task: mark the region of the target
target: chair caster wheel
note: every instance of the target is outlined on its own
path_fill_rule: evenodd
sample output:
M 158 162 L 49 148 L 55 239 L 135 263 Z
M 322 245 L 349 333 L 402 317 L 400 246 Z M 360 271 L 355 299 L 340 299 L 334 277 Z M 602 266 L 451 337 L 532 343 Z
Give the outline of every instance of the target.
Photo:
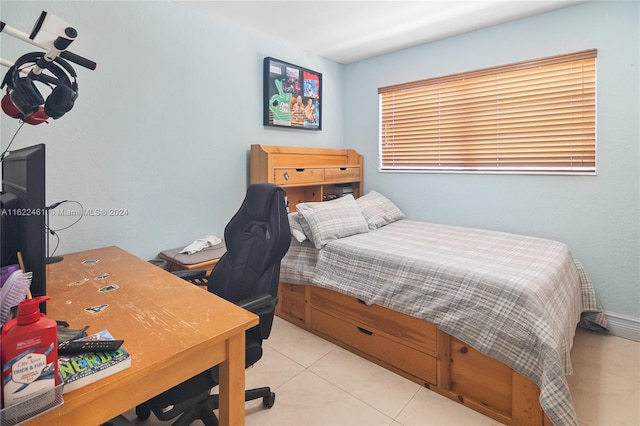
M 151 413 L 151 411 L 149 407 L 145 405 L 136 406 L 135 411 L 138 420 L 142 421 L 146 420 L 150 417 Z
M 263 406 L 267 408 L 272 408 L 275 402 L 275 397 L 276 397 L 275 393 L 271 392 L 269 396 L 263 398 Z

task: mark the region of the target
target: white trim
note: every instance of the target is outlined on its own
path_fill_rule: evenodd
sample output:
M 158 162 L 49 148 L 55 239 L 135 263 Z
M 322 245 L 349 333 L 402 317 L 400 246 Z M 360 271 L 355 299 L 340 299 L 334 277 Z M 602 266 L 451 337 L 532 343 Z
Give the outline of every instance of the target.
M 621 314 L 610 312 L 605 312 L 610 332 L 614 335 L 620 337 L 640 342 L 640 318 L 633 317 Z

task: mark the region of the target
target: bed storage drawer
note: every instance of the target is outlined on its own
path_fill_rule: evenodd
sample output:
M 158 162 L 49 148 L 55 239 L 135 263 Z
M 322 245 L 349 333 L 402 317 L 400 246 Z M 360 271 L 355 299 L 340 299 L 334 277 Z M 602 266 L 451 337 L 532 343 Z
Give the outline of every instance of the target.
M 437 385 L 437 375 L 436 358 L 410 347 L 401 344 L 386 337 L 373 328 L 369 329 L 361 327 L 312 308 L 311 319 L 311 325 L 314 330 L 332 337 L 343 343 L 404 371 L 433 385 Z
M 278 295 L 279 301 L 276 307 L 276 313 L 280 316 L 292 322 L 304 324 L 305 322 L 305 311 L 306 307 L 305 294 L 305 290 L 306 286 L 300 285 L 294 285 L 286 283 L 279 283 Z
M 451 391 L 463 398 L 469 398 L 484 406 L 509 416 L 512 414 L 512 370 L 504 364 L 494 359 L 484 355 L 458 339 L 451 337 L 450 341 L 451 369 Z
M 324 182 L 339 182 L 356 181 L 360 180 L 360 174 L 361 170 L 360 167 L 337 167 L 333 168 L 324 168 Z
M 329 290 L 317 287 L 311 287 L 311 299 L 313 307 L 336 317 L 348 319 L 357 324 L 367 329 L 371 328 L 375 329 L 387 338 L 402 344 L 433 355 L 437 355 L 437 329 L 434 324 L 376 305 L 368 306 L 358 299 Z
M 276 168 L 274 171 L 274 183 L 280 185 L 294 185 L 308 183 L 320 183 L 323 181 L 324 173 L 324 168 Z

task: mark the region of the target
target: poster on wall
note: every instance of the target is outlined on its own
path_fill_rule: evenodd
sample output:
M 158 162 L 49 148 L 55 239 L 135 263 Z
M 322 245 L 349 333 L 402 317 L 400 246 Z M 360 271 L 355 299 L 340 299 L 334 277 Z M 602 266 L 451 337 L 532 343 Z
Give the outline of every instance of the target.
M 321 130 L 322 88 L 322 74 L 317 72 L 267 56 L 264 60 L 264 90 L 263 125 L 312 130 Z

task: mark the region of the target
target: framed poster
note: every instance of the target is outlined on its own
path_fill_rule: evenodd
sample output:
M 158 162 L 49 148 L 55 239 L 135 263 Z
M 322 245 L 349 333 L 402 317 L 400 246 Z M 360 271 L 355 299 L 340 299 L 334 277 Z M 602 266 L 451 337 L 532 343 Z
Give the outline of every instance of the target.
M 317 72 L 267 56 L 264 60 L 264 83 L 263 125 L 312 130 L 321 130 L 322 108 L 322 74 Z

